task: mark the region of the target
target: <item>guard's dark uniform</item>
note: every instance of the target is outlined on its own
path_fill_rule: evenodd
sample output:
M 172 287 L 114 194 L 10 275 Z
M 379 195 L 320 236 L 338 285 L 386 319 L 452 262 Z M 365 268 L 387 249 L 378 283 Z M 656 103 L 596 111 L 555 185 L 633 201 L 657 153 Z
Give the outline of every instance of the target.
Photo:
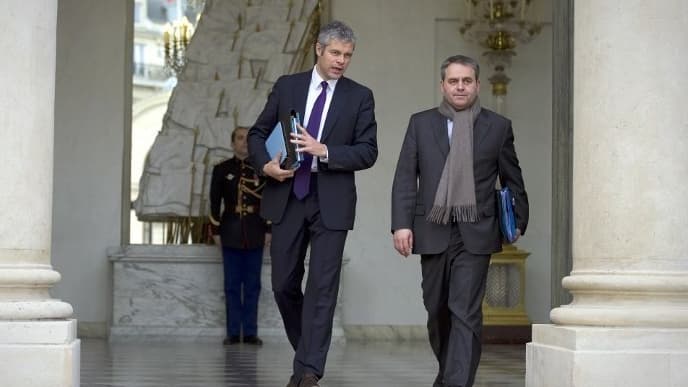
M 265 234 L 269 231 L 269 227 L 259 214 L 262 191 L 265 182 L 248 163 L 234 157 L 214 166 L 210 190 L 211 222 L 213 226 L 213 234 L 219 234 L 222 242 L 227 322 L 227 338 L 238 338 L 243 333 L 244 338 L 257 335 L 257 307 L 261 287 L 260 278 Z

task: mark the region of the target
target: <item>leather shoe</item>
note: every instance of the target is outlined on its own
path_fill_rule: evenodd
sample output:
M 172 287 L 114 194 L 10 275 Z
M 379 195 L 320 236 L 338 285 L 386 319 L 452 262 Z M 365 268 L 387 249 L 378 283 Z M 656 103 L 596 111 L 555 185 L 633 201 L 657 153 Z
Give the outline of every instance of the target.
M 254 345 L 258 345 L 259 346 L 263 344 L 263 341 L 258 337 L 254 335 L 250 336 L 245 336 L 243 339 L 243 343 Z
M 305 373 L 307 374 L 304 374 L 298 387 L 321 387 L 318 383 L 319 380 L 318 377 L 313 374 L 309 373 Z
M 443 379 L 441 373 L 439 373 L 436 378 L 433 384 L 433 387 L 444 387 Z
M 296 376 L 294 375 L 292 375 L 286 387 L 298 387 L 298 380 Z
M 240 337 L 238 336 L 231 336 L 229 337 L 224 339 L 223 341 L 223 345 L 231 345 L 240 343 Z

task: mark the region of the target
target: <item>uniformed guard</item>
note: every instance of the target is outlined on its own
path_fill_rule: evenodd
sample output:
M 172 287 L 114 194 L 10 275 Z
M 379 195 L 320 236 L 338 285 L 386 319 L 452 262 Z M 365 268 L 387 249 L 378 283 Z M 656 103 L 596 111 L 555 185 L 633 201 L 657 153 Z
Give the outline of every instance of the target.
M 237 127 L 231 135 L 234 157 L 218 164 L 213 169 L 210 192 L 211 220 L 215 242 L 222 246 L 224 274 L 224 284 L 227 319 L 225 345 L 242 342 L 261 346 L 262 341 L 257 334 L 257 312 L 261 283 L 260 279 L 264 246 L 270 243 L 269 225 L 259 216 L 259 208 L 265 181 L 245 160 L 248 156 L 247 139 L 247 128 Z

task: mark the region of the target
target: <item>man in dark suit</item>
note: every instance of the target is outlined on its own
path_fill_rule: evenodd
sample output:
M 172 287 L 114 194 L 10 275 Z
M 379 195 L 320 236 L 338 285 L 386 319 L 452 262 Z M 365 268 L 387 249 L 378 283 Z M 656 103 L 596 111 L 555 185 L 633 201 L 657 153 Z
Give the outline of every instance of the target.
M 509 186 L 515 197 L 515 208 L 518 236 L 525 232 L 528 219 L 528 201 L 515 149 L 511 121 L 479 105 L 479 65 L 475 60 L 458 54 L 445 60 L 441 67 L 441 89 L 443 100 L 439 107 L 416 113 L 411 117 L 399 157 L 392 189 L 392 226 L 394 247 L 403 257 L 413 253 L 421 255 L 423 301 L 428 314 L 428 328 L 430 343 L 439 364 L 439 372 L 433 387 L 472 387 L 481 354 L 482 305 L 490 256 L 501 249 L 501 236 L 498 223 L 495 187 L 498 176 L 502 186 Z
M 264 244 L 269 243 L 269 225 L 259 215 L 262 192 L 265 182 L 246 161 L 248 155 L 247 140 L 248 128 L 238 127 L 231 134 L 234 157 L 219 163 L 213 168 L 210 191 L 210 217 L 212 233 L 217 243 L 222 247 L 226 314 L 226 337 L 223 342 L 224 345 L 238 344 L 242 339 L 245 344 L 261 345 L 262 341 L 257 335 L 257 316 L 260 291 Z
M 260 214 L 272 222 L 272 283 L 274 295 L 283 320 L 288 338 L 295 351 L 292 376 L 287 387 L 317 387 L 324 373 L 339 285 L 342 259 L 347 231 L 353 228 L 357 199 L 354 172 L 372 167 L 377 158 L 376 126 L 373 94 L 369 89 L 343 76 L 353 54 L 355 42 L 353 31 L 343 23 L 335 21 L 322 27 L 315 45 L 316 63 L 312 71 L 280 77 L 273 87 L 264 109 L 249 133 L 249 157 L 255 168 L 268 176 Z M 307 125 L 291 139 L 305 158 L 298 170 L 281 169 L 278 155 L 271 160 L 266 149 L 265 141 L 278 121 L 288 117 L 291 110 L 295 110 Z M 310 244 L 309 271 L 304 294 L 302 288 L 306 250 Z

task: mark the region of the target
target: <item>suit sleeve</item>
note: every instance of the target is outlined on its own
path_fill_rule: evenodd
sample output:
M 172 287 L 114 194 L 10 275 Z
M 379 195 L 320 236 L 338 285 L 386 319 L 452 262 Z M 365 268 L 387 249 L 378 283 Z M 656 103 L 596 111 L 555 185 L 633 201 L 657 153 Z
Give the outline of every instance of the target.
M 220 225 L 221 213 L 220 215 L 222 195 L 221 188 L 221 177 L 218 169 L 216 165 L 213 169 L 211 181 L 209 197 L 210 197 L 210 221 L 212 225 L 216 227 Z
M 505 138 L 501 149 L 498 161 L 499 165 L 499 169 L 500 183 L 502 187 L 509 187 L 513 194 L 515 199 L 515 213 L 517 226 L 520 230 L 521 234 L 525 234 L 528 222 L 529 214 L 529 205 L 521 170 L 515 149 L 513 130 L 509 120 L 505 134 Z
M 268 179 L 260 174 L 258 174 L 258 176 L 260 183 L 260 205 L 262 206 L 264 196 L 263 195 L 263 190 L 266 184 L 267 180 Z M 271 233 L 272 226 L 272 222 L 268 220 L 263 218 L 263 220 L 265 227 L 265 232 L 267 233 Z
M 418 188 L 418 153 L 416 137 L 415 120 L 411 117 L 401 149 L 395 172 L 392 188 L 392 196 L 391 200 L 392 206 L 391 223 L 392 233 L 396 230 L 405 228 L 411 229 L 413 225 Z
M 271 159 L 267 150 L 265 143 L 275 125 L 278 121 L 280 92 L 284 86 L 284 77 L 280 77 L 273 86 L 272 90 L 268 96 L 265 106 L 255 123 L 249 130 L 247 140 L 249 153 L 248 160 L 252 167 L 261 175 L 263 174 L 263 166 L 268 163 Z
M 351 144 L 343 145 L 328 145 L 328 162 L 320 164 L 319 168 L 332 171 L 354 171 L 366 169 L 373 166 L 378 156 L 377 139 L 377 127 L 374 110 L 375 105 L 373 94 L 369 89 L 365 88 L 363 97 L 361 98 L 353 131 L 353 139 Z

